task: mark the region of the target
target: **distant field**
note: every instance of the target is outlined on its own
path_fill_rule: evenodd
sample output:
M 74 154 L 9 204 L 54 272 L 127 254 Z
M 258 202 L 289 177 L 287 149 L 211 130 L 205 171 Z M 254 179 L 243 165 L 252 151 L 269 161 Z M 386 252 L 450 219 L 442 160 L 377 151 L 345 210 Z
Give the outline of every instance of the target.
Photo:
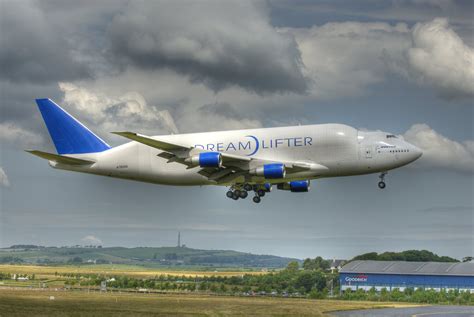
M 16 274 L 35 274 L 37 278 L 54 276 L 57 271 L 58 274 L 69 273 L 91 273 L 111 275 L 125 275 L 133 277 L 151 278 L 157 275 L 190 276 L 196 276 L 200 277 L 207 276 L 239 276 L 243 274 L 266 274 L 265 272 L 259 271 L 234 271 L 218 270 L 214 271 L 182 270 L 147 268 L 131 265 L 111 265 L 107 264 L 101 265 L 85 265 L 75 266 L 71 265 L 59 266 L 46 266 L 24 265 L 14 265 L 4 264 L 0 266 L 0 272 Z
M 415 305 L 392 303 L 356 302 L 329 300 L 314 300 L 283 298 L 244 297 L 192 295 L 171 295 L 116 293 L 94 293 L 66 291 L 44 291 L 9 289 L 0 289 L 0 316 L 131 316 L 168 315 L 189 316 L 291 316 L 330 316 L 329 311 L 389 307 L 403 307 Z M 54 296 L 54 300 L 50 300 L 50 296 Z

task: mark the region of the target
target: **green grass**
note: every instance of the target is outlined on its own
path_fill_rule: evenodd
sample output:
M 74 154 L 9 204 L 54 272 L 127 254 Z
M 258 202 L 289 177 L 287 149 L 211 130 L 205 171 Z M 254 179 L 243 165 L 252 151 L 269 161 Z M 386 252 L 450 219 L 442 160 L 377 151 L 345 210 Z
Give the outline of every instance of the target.
M 187 295 L 170 295 L 119 293 L 91 293 L 75 291 L 63 291 L 15 289 L 0 288 L 0 316 L 89 316 L 168 316 L 172 315 L 177 316 L 327 316 L 330 311 L 357 309 L 408 306 L 405 304 L 339 301 L 333 300 L 316 300 L 281 298 L 267 298 L 259 297 L 249 298 L 225 296 Z M 54 296 L 54 300 L 50 300 L 50 296 Z

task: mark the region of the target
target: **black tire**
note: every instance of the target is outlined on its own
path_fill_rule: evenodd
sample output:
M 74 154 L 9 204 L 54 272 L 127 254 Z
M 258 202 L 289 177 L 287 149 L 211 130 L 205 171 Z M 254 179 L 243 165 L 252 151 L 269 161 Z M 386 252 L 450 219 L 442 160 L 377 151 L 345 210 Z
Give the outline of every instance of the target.
M 249 191 L 251 191 L 253 188 L 253 186 L 249 184 L 245 184 L 244 186 L 244 190 Z
M 232 198 L 233 197 L 233 193 L 230 189 L 226 194 L 226 195 L 228 198 Z
M 240 192 L 240 198 L 244 199 L 247 198 L 248 194 L 248 192 L 244 190 Z
M 238 200 L 240 196 L 238 195 L 234 192 L 232 198 L 234 200 Z
M 265 191 L 263 189 L 259 189 L 257 192 L 258 196 L 263 197 L 265 196 Z
M 380 189 L 384 189 L 386 186 L 385 182 L 382 181 L 378 183 L 378 186 Z
M 241 190 L 237 189 L 233 191 L 235 192 L 234 193 L 239 197 L 241 196 Z
M 253 202 L 256 203 L 260 203 L 261 202 L 261 198 L 258 196 L 254 196 L 253 198 Z

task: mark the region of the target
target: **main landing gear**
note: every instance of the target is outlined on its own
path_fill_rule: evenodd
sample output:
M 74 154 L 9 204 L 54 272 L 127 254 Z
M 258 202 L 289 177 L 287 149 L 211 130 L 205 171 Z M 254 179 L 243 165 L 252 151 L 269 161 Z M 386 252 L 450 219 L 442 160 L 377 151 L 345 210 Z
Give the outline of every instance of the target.
M 245 190 L 243 190 L 231 188 L 226 194 L 227 197 L 232 199 L 234 200 L 238 200 L 239 198 L 244 199 L 248 196 L 248 192 Z
M 380 183 L 379 181 L 378 186 L 380 189 L 384 189 L 386 186 L 386 184 L 384 180 L 385 180 L 385 176 L 387 175 L 387 172 L 382 172 L 379 177 L 380 179 Z
M 250 191 L 254 191 L 256 195 L 252 198 L 253 202 L 257 203 L 261 203 L 261 198 L 265 196 L 266 192 L 266 190 L 260 186 L 256 185 L 244 184 L 242 185 L 236 185 L 232 186 L 226 194 L 227 197 L 234 200 L 243 199 L 247 198 L 249 194 L 248 192 Z

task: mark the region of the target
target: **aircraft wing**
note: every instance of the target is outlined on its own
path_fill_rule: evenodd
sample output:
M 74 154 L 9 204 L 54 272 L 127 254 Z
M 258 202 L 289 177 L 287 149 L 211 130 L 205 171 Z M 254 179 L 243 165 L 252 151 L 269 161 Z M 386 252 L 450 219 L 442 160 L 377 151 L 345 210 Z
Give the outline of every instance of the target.
M 241 176 L 249 175 L 250 169 L 269 163 L 283 163 L 287 172 L 292 173 L 311 170 L 316 171 L 322 171 L 327 170 L 327 167 L 313 162 L 277 162 L 272 160 L 268 160 L 220 152 L 222 159 L 222 167 L 218 168 L 202 168 L 198 173 L 217 183 L 228 183 Z M 113 133 L 138 142 L 163 151 L 165 151 L 157 155 L 168 160 L 168 163 L 175 162 L 181 163 L 191 168 L 196 167 L 185 161 L 191 154 L 195 154 L 202 153 L 207 151 L 193 147 L 183 145 L 164 141 L 144 135 L 132 132 L 111 132 Z
M 193 147 L 188 147 L 181 145 L 158 140 L 144 135 L 132 132 L 111 132 L 113 133 L 138 142 L 165 151 L 187 150 L 191 150 Z
M 140 134 L 132 132 L 111 132 L 113 133 L 138 142 L 158 149 L 168 153 L 163 153 L 158 155 L 171 160 L 180 162 L 179 158 L 184 158 L 188 156 L 193 149 L 197 153 L 202 152 L 206 152 L 205 150 L 197 149 L 193 147 L 181 145 L 176 143 L 171 143 L 163 141 Z M 250 162 L 252 158 L 244 156 L 230 154 L 221 152 L 223 163 L 223 165 L 229 166 L 232 165 L 240 165 L 241 163 Z

